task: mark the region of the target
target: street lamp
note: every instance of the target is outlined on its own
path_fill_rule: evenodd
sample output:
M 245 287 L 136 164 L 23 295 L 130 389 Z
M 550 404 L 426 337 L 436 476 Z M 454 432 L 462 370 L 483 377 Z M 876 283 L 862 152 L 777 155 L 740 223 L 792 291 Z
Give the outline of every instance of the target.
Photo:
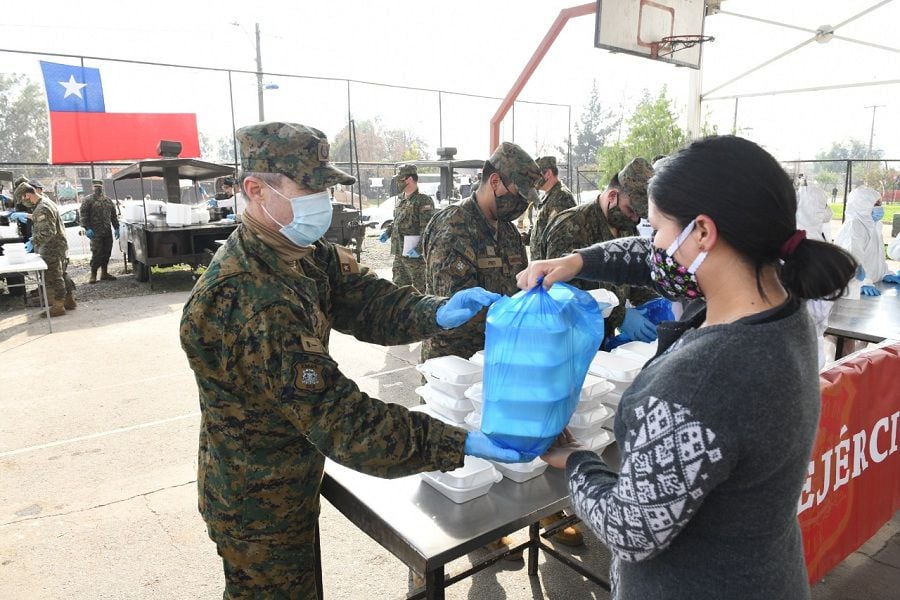
M 263 84 L 263 75 L 261 54 L 260 29 L 258 21 L 255 25 L 256 72 L 258 101 L 259 121 L 265 121 L 264 112 L 264 89 L 277 89 L 277 84 Z M 249 35 L 240 23 L 231 21 L 231 25 L 238 27 L 249 37 Z M 267 86 L 275 85 L 274 88 Z

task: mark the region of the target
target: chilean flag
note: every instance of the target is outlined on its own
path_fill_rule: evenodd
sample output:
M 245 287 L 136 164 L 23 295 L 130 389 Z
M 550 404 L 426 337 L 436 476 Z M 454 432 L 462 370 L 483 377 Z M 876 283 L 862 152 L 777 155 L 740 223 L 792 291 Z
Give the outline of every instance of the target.
M 50 128 L 51 164 L 111 160 L 134 160 L 157 157 L 156 147 L 161 140 L 179 141 L 182 145 L 182 157 L 201 157 L 196 114 L 106 113 L 99 69 L 40 61 L 48 100 Z

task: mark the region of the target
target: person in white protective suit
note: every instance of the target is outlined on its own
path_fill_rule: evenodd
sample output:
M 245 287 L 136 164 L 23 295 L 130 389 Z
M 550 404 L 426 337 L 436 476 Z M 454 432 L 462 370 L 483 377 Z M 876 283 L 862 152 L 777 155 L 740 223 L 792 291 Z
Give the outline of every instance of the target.
M 804 184 L 800 186 L 797 192 L 797 210 L 796 217 L 798 229 L 805 230 L 808 239 L 830 242 L 832 212 L 825 193 L 821 188 Z
M 865 274 L 861 291 L 863 296 L 878 296 L 881 292 L 873 285 L 888 275 L 887 283 L 895 283 L 894 275 L 889 273 L 886 262 L 881 220 L 884 214 L 878 192 L 865 186 L 860 186 L 849 194 L 846 207 L 845 221 L 835 239 L 835 243 L 854 256 L 864 270 Z

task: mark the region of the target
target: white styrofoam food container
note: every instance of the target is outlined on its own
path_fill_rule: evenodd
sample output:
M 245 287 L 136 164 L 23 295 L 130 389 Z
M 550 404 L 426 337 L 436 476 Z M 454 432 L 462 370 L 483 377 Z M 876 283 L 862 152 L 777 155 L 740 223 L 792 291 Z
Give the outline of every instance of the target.
M 618 408 L 619 404 L 621 400 L 622 392 L 615 390 L 601 397 L 601 402 L 605 405 L 613 408 L 614 409 Z
M 605 429 L 601 429 L 598 433 L 591 438 L 579 441 L 584 447 L 595 452 L 600 450 L 612 443 L 615 439 L 614 434 L 609 430 Z
M 467 388 L 464 394 L 472 403 L 475 411 L 481 413 L 483 410 L 483 385 L 481 381 Z
M 427 373 L 422 373 L 429 387 L 442 392 L 456 399 L 464 399 L 466 390 L 471 386 L 466 383 L 459 384 L 447 382 Z
M 471 385 L 482 380 L 482 368 L 461 357 L 451 355 L 433 358 L 425 361 L 416 367 L 419 372 L 432 376 L 446 383 Z
M 598 376 L 587 372 L 580 394 L 580 400 L 585 401 L 596 400 L 614 389 L 616 385 Z
M 613 293 L 606 289 L 598 289 L 594 290 L 589 290 L 588 294 L 592 296 L 599 304 L 605 304 L 606 306 L 601 309 L 603 318 L 605 319 L 609 317 L 613 309 L 619 305 L 619 298 Z
M 471 431 L 480 431 L 482 419 L 482 415 L 480 411 L 472 411 L 465 416 L 464 421 L 464 426 Z
M 434 411 L 450 420 L 455 424 L 462 424 L 467 414 L 473 410 L 473 406 L 470 400 L 466 398 L 460 399 L 454 398 L 427 385 L 416 388 L 415 392 L 424 399 L 428 406 L 430 406 Z
M 599 422 L 591 423 L 585 426 L 579 427 L 580 426 L 567 425 L 568 431 L 579 441 L 589 440 L 598 434 L 604 429 L 603 424 L 603 420 Z
M 599 351 L 592 361 L 588 369 L 588 373 L 616 382 L 631 383 L 644 365 L 637 360 L 622 356 L 618 356 L 604 351 Z
M 608 407 L 601 404 L 599 407 L 591 411 L 579 412 L 575 412 L 569 420 L 568 427 L 584 428 L 603 423 L 615 415 L 614 411 Z
M 648 360 L 656 355 L 658 343 L 655 339 L 653 342 L 646 342 L 636 341 L 628 342 L 619 346 L 612 351 L 613 354 L 625 353 L 638 355 Z
M 515 482 L 520 483 L 534 478 L 542 474 L 547 469 L 548 464 L 539 458 L 526 463 L 504 463 L 494 462 L 493 464 L 503 476 Z
M 479 350 L 472 355 L 469 359 L 469 361 L 475 364 L 483 367 L 484 363 L 484 350 Z
M 430 477 L 425 473 L 421 474 L 422 481 L 424 482 L 455 503 L 459 504 L 467 502 L 487 494 L 494 483 L 499 482 L 503 476 L 500 472 L 495 470 L 495 479 L 473 488 L 463 489 L 456 489 Z
M 480 486 L 486 483 L 495 481 L 496 471 L 492 463 L 484 459 L 472 456 L 464 456 L 464 466 L 448 472 L 434 471 L 421 474 L 430 477 L 454 489 L 469 489 Z

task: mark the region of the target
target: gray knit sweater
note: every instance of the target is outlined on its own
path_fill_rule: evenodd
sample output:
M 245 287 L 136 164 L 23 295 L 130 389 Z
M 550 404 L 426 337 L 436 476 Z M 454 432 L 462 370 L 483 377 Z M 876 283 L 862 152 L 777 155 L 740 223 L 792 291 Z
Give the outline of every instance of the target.
M 810 596 L 796 511 L 817 426 L 820 404 L 814 327 L 802 303 L 792 299 L 783 306 L 733 323 L 699 328 L 706 315 L 702 301 L 690 305 L 681 321 L 659 325 L 659 351 L 623 395 L 615 420 L 615 432 L 623 458 L 618 475 L 593 452 L 574 452 L 566 463 L 573 509 L 613 553 L 611 577 L 616 600 L 705 599 L 803 600 Z M 648 240 L 628 238 L 606 242 L 580 252 L 585 264 L 580 277 L 610 282 L 649 285 Z

